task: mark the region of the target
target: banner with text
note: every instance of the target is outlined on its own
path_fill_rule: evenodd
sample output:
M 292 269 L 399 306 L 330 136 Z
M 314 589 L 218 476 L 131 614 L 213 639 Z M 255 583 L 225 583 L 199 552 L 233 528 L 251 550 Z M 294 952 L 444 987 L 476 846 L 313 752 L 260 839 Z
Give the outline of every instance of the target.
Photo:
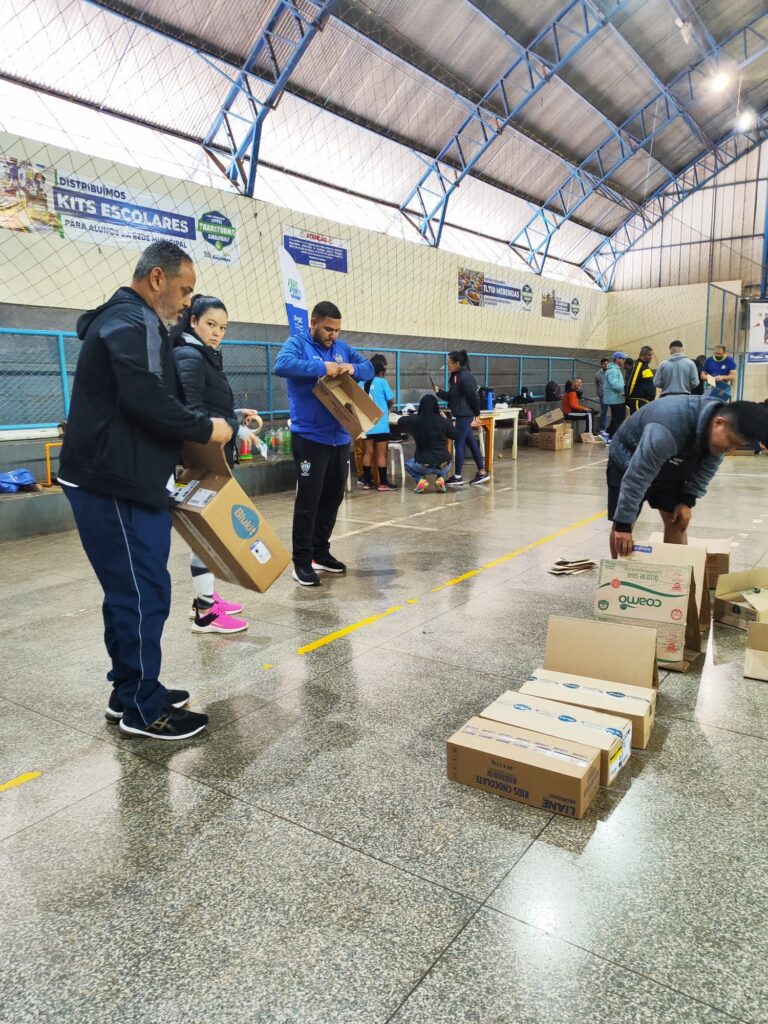
M 749 363 L 768 363 L 768 302 L 750 302 L 748 307 L 749 315 L 748 353 L 747 357 Z
M 349 240 L 325 235 L 320 233 L 283 225 L 283 246 L 297 264 L 310 266 L 346 274 L 349 269 Z
M 541 313 L 542 317 L 551 318 L 561 320 L 577 320 L 580 312 L 580 303 L 578 298 L 564 299 L 558 296 L 554 290 L 543 292 L 541 303 Z
M 516 312 L 529 312 L 533 301 L 533 293 L 530 285 L 519 286 L 490 277 L 481 272 L 467 268 L 459 268 L 457 279 L 457 297 L 459 304 L 489 308 L 500 307 L 507 307 Z

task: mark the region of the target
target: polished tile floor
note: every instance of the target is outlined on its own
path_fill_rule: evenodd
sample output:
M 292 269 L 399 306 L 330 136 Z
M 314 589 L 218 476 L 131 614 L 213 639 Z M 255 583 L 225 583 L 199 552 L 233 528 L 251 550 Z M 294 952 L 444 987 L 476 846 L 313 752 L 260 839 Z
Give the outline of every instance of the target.
M 2 647 L 0 666 L 0 784 L 30 773 L 42 774 L 0 794 L 0 1021 L 4 1024 L 210 1024 L 606 1024 L 611 1021 L 683 1024 L 768 1021 L 768 684 L 742 679 L 744 635 L 719 625 L 710 632 L 705 656 L 686 674 L 662 678 L 658 722 L 650 748 L 636 753 L 615 788 L 601 792 L 583 822 L 570 821 L 450 783 L 444 777 L 444 740 L 470 716 L 541 663 L 548 614 L 590 617 L 594 574 L 556 579 L 544 570 L 558 555 L 605 555 L 604 449 L 582 446 L 569 453 L 522 452 L 518 463 L 498 462 L 494 486 L 441 495 L 353 493 L 342 508 L 334 551 L 351 566 L 348 576 L 305 591 L 284 576 L 265 596 L 221 588 L 244 602 L 252 628 L 238 637 L 193 636 L 188 630 L 189 584 L 185 546 L 173 541 L 174 604 L 165 637 L 165 682 L 189 688 L 212 719 L 208 735 L 183 745 L 124 740 L 102 718 L 106 692 L 99 591 L 74 533 L 0 546 Z M 768 458 L 729 460 L 695 515 L 695 536 L 735 536 L 734 568 L 768 564 Z M 290 536 L 291 495 L 266 498 L 260 506 L 284 537 Z M 297 649 L 374 618 L 305 655 Z M 649 512 L 637 536 L 657 528 Z

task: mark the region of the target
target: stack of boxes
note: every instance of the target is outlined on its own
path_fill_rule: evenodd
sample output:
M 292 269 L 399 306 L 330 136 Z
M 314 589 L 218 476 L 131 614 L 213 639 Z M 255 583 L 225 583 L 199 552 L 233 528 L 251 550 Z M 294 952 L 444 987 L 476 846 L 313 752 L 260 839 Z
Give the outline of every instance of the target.
M 572 448 L 574 439 L 572 424 L 564 422 L 563 410 L 555 409 L 536 418 L 534 422 L 539 429 L 533 433 L 529 433 L 528 440 L 529 446 L 552 451 L 557 451 Z

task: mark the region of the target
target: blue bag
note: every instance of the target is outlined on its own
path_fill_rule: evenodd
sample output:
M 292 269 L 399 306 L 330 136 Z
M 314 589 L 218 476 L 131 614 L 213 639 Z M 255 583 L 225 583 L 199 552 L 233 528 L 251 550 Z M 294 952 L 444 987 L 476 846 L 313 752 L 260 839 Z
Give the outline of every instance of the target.
M 35 479 L 32 473 L 26 468 L 19 468 L 4 473 L 0 473 L 0 493 L 16 493 L 21 489 L 32 487 L 35 483 Z

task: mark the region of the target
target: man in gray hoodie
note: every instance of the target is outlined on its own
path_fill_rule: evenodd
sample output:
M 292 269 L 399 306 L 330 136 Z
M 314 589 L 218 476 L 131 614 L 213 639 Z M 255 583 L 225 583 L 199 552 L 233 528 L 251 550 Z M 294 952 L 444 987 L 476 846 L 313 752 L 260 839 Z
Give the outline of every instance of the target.
M 657 369 L 653 382 L 656 387 L 661 389 L 661 398 L 670 395 L 691 395 L 699 383 L 699 374 L 695 362 L 684 355 L 682 341 L 676 340 L 669 345 L 670 357 L 663 361 Z
M 696 500 L 704 495 L 726 452 L 734 448 L 748 446 L 768 438 L 768 406 L 746 401 L 727 404 L 698 396 L 672 396 L 665 402 L 656 401 L 643 407 L 621 425 L 611 444 L 607 470 L 608 496 L 608 517 L 612 524 L 610 540 L 612 557 L 627 557 L 633 550 L 632 530 L 645 500 L 661 513 L 665 543 L 687 544 L 687 529 Z

